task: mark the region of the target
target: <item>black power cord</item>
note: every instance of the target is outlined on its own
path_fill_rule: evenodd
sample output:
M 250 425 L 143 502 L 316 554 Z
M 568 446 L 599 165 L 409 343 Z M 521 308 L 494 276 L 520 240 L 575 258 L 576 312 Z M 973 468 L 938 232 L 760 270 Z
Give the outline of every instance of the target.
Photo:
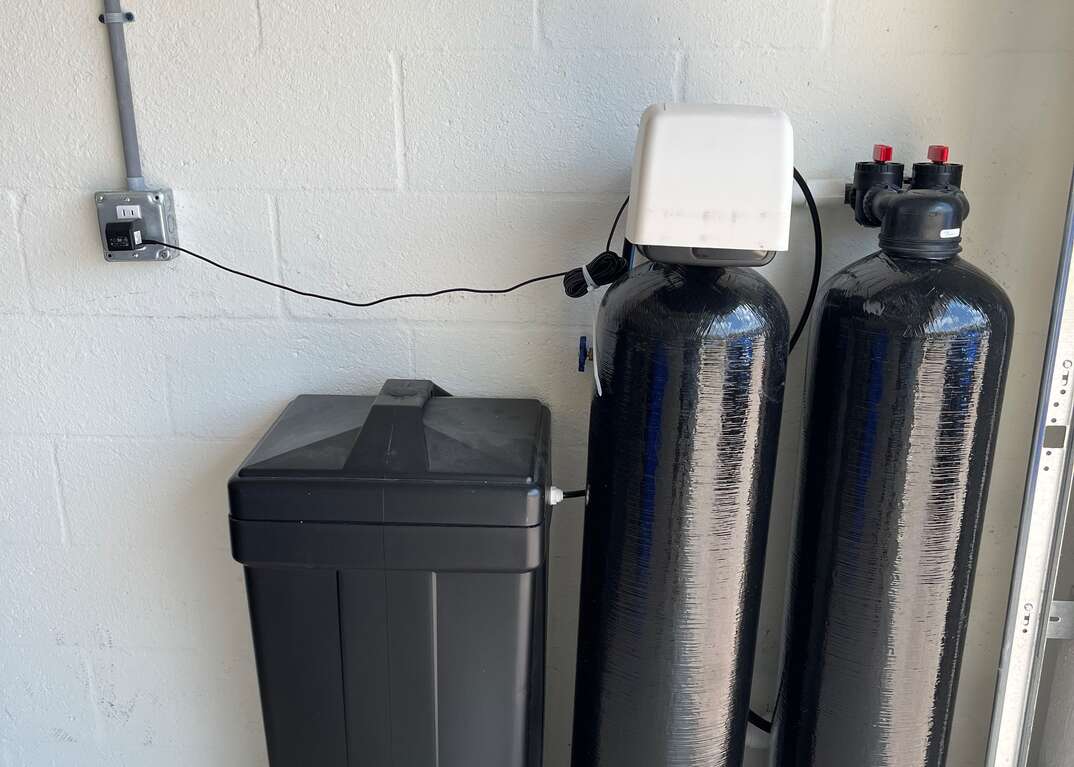
M 299 289 L 230 267 L 184 247 L 148 238 L 144 243 L 166 247 L 185 253 L 201 261 L 231 274 L 297 295 L 357 308 L 368 308 L 391 301 L 416 298 L 430 298 L 452 293 L 499 295 L 510 293 L 532 284 L 562 277 L 565 294 L 573 298 L 582 297 L 595 288 L 610 284 L 627 272 L 629 267 L 625 258 L 611 250 L 612 239 L 629 201 L 628 196 L 617 212 L 606 242 L 606 250 L 589 262 L 586 266 L 530 278 L 506 288 L 488 289 L 465 287 L 455 287 L 426 292 L 414 292 L 391 295 L 367 301 L 356 301 Z M 811 286 L 803 313 L 790 341 L 790 350 L 793 350 L 807 322 L 818 289 L 821 258 L 821 239 L 819 215 L 812 195 L 805 180 L 795 168 L 794 176 L 804 194 L 813 220 L 815 236 L 815 261 Z
M 628 270 L 625 259 L 610 250 L 612 238 L 629 200 L 629 196 L 619 209 L 609 233 L 605 252 L 601 253 L 585 266 L 531 278 L 506 288 L 496 289 L 486 289 L 467 287 L 455 287 L 426 292 L 414 292 L 391 295 L 368 301 L 356 301 L 299 289 L 230 267 L 184 247 L 152 239 L 143 240 L 145 244 L 162 246 L 182 252 L 228 273 L 297 295 L 357 308 L 369 308 L 383 303 L 405 299 L 435 297 L 452 293 L 495 295 L 507 294 L 532 284 L 553 279 L 563 278 L 564 290 L 569 297 L 577 298 L 585 295 L 594 288 L 612 283 Z
M 447 288 L 428 292 L 416 292 L 392 295 L 365 302 L 355 301 L 302 290 L 232 268 L 183 247 L 146 238 L 145 244 L 159 245 L 182 252 L 229 273 L 255 281 L 262 284 L 302 296 L 359 308 L 367 308 L 391 301 L 413 298 L 427 298 L 452 293 L 491 294 L 506 294 L 535 283 L 565 276 L 568 272 L 559 272 L 531 278 L 507 288 L 497 289 L 482 289 L 466 287 Z

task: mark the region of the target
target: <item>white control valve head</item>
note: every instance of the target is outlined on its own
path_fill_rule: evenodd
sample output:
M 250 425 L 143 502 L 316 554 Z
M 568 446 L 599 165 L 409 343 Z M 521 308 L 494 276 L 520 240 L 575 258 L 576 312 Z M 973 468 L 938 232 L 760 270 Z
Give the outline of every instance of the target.
M 758 107 L 722 105 L 658 104 L 649 108 L 643 116 L 636 145 L 630 195 L 627 236 L 650 260 L 701 265 L 763 265 L 778 251 L 788 250 L 793 186 L 793 131 L 788 117 L 780 110 Z

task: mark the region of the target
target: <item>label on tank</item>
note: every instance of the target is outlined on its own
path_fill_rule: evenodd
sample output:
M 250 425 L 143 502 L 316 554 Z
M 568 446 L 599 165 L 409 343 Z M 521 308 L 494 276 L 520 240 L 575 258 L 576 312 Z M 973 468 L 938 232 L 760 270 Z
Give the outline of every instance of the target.
M 951 228 L 949 229 L 944 229 L 940 231 L 940 238 L 952 238 L 960 236 L 960 228 Z

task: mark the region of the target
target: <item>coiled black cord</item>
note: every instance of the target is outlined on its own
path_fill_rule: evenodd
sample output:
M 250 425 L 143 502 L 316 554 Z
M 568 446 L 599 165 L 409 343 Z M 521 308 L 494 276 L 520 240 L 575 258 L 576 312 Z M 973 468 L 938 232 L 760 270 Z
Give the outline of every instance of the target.
M 565 294 L 572 298 L 581 298 L 598 287 L 610 284 L 626 273 L 628 268 L 626 260 L 616 253 L 610 250 L 606 250 L 591 261 L 585 266 L 569 270 L 563 277 L 563 285 Z
M 564 292 L 569 298 L 581 298 L 597 287 L 611 284 L 628 271 L 629 267 L 627 260 L 612 250 L 612 241 L 621 219 L 630 199 L 628 195 L 620 207 L 614 219 L 607 238 L 605 251 L 592 260 L 584 267 L 576 268 L 567 272 L 563 279 Z

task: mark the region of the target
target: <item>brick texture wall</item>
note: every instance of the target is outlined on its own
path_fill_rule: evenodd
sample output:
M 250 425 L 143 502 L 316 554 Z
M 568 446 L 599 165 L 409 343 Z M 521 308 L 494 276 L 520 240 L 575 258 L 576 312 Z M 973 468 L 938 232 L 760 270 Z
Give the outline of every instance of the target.
M 795 126 L 797 165 L 810 178 L 844 177 L 877 140 L 895 144 L 900 160 L 920 159 L 928 143 L 951 143 L 973 202 L 966 255 L 1005 285 L 1018 311 L 1018 332 L 954 733 L 951 767 L 980 766 L 1071 161 L 1074 4 L 1066 0 L 335 0 L 128 0 L 137 17 L 127 32 L 147 179 L 175 189 L 181 243 L 244 269 L 313 289 L 359 297 L 453 284 L 500 285 L 579 263 L 599 251 L 626 186 L 638 117 L 651 102 L 681 100 L 766 104 L 787 110 Z M 259 767 L 266 763 L 241 572 L 228 554 L 225 478 L 286 401 L 302 392 L 374 393 L 385 377 L 428 376 L 455 393 L 540 397 L 553 408 L 556 481 L 563 487 L 583 482 L 590 377 L 574 372 L 578 335 L 590 328 L 596 299 L 568 302 L 552 283 L 505 297 L 449 297 L 354 310 L 279 294 L 184 257 L 165 265 L 103 263 L 91 192 L 118 187 L 123 178 L 106 41 L 94 1 L 58 0 L 33 8 L 8 0 L 0 37 L 0 564 L 0 763 L 5 767 L 129 765 Z M 582 510 L 566 504 L 557 511 L 553 548 L 547 765 L 568 766 Z M 755 707 L 769 712 L 774 689 L 804 368 L 799 351 L 792 363 L 755 684 Z M 799 212 L 792 250 L 765 269 L 796 316 L 808 279 L 811 238 Z M 869 251 L 876 234 L 856 229 L 845 207 L 825 208 L 829 273 Z M 751 734 L 751 760 L 763 764 L 763 740 Z

